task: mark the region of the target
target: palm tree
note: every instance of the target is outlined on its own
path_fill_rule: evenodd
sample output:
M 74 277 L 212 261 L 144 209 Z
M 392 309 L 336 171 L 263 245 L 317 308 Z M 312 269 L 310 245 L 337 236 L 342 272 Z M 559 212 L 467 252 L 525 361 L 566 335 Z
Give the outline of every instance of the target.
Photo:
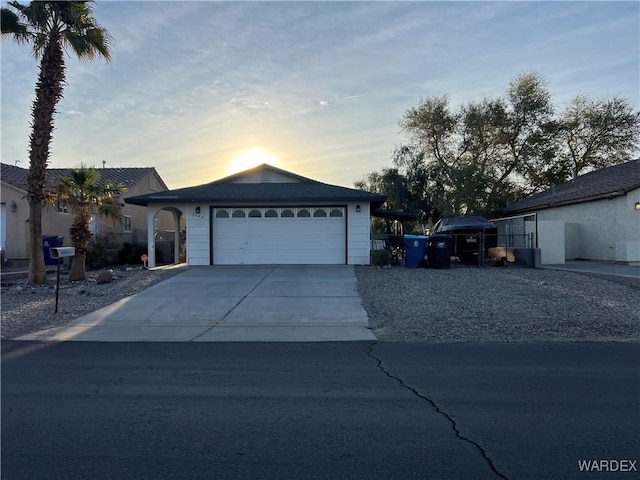
M 122 184 L 104 184 L 99 182 L 99 173 L 95 168 L 82 166 L 71 171 L 70 176 L 62 179 L 58 185 L 53 200 L 68 206 L 74 219 L 70 230 L 71 242 L 77 253 L 73 259 L 69 279 L 70 281 L 85 280 L 85 262 L 88 244 L 91 239 L 90 225 L 92 214 L 96 213 L 114 220 L 120 220 L 121 205 L 114 199 L 114 195 L 124 192 L 125 188 Z
M 40 59 L 39 72 L 32 109 L 32 131 L 30 137 L 29 155 L 30 163 L 27 179 L 30 210 L 29 230 L 30 244 L 29 283 L 38 284 L 47 282 L 42 243 L 42 209 L 45 198 L 45 178 L 53 127 L 54 116 L 57 104 L 62 97 L 65 79 L 64 52 L 72 51 L 83 61 L 90 61 L 99 56 L 110 60 L 110 36 L 104 28 L 98 25 L 93 16 L 91 2 L 35 1 L 26 6 L 14 1 L 10 1 L 1 11 L 1 31 L 3 39 L 9 37 L 20 43 L 30 45 L 34 56 Z

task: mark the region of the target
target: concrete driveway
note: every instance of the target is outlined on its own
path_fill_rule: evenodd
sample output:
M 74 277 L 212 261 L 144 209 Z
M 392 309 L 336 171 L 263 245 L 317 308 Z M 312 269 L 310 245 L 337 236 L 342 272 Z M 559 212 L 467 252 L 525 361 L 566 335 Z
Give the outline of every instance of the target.
M 153 286 L 139 293 L 77 319 L 66 325 L 24 336 L 19 340 L 66 341 L 127 341 L 196 342 L 253 341 L 337 341 L 376 340 L 369 328 L 367 315 L 361 304 L 353 266 L 251 266 L 221 267 L 191 267 L 185 272 Z

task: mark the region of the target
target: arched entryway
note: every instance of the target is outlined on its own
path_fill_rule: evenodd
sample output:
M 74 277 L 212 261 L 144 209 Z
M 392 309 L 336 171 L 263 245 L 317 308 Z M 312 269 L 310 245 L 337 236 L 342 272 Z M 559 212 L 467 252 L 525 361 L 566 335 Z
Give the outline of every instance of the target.
M 154 267 L 160 263 L 164 264 L 181 262 L 181 253 L 184 247 L 184 239 L 182 234 L 183 224 L 182 219 L 184 214 L 179 208 L 170 206 L 150 206 L 148 208 L 147 243 L 148 267 Z

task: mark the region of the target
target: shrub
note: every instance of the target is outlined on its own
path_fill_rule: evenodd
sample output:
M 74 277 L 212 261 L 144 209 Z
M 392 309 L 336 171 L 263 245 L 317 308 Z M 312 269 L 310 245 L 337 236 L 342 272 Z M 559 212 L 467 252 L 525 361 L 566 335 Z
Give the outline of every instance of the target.
M 391 253 L 387 250 L 373 250 L 373 265 L 378 266 L 389 265 L 391 262 Z
M 85 261 L 86 267 L 93 270 L 98 269 L 115 264 L 117 261 L 117 252 L 119 245 L 114 236 L 109 234 L 95 237 L 89 242 Z

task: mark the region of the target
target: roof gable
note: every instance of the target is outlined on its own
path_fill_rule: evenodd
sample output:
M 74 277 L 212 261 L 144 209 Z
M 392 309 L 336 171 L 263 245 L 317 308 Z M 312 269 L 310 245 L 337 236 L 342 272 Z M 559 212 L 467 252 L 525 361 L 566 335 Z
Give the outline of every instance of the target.
M 360 190 L 327 184 L 285 171 L 269 165 L 263 164 L 258 167 L 206 184 L 162 192 L 131 197 L 125 200 L 129 203 L 146 206 L 151 203 L 191 203 L 195 202 L 224 204 L 302 202 L 330 202 L 365 201 L 382 203 L 387 197 Z
M 254 184 L 259 183 L 320 183 L 313 180 L 278 168 L 268 164 L 262 164 L 255 167 L 212 182 L 210 184 L 239 183 L 250 183 Z
M 593 171 L 539 193 L 530 196 L 507 206 L 502 212 L 506 213 L 520 213 L 607 198 L 623 195 L 630 191 L 640 187 L 640 158 L 625 163 Z
M 153 167 L 137 167 L 113 168 L 95 168 L 99 175 L 99 181 L 105 183 L 121 183 L 127 188 L 132 188 L 146 178 L 151 174 L 155 175 L 159 180 L 163 188 L 167 190 L 167 187 L 162 179 Z M 28 191 L 27 177 L 28 169 L 2 163 L 1 165 L 0 178 L 3 182 L 7 183 L 24 191 Z M 46 170 L 46 191 L 53 191 L 62 178 L 68 177 L 73 169 L 69 168 L 52 168 Z

